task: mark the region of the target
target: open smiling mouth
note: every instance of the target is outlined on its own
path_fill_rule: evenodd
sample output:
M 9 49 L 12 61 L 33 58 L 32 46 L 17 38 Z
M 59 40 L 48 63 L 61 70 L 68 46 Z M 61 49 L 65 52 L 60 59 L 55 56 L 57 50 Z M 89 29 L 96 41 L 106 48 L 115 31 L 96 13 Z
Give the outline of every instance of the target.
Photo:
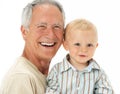
M 44 42 L 40 42 L 41 45 L 47 47 L 51 47 L 55 46 L 56 42 L 50 43 Z

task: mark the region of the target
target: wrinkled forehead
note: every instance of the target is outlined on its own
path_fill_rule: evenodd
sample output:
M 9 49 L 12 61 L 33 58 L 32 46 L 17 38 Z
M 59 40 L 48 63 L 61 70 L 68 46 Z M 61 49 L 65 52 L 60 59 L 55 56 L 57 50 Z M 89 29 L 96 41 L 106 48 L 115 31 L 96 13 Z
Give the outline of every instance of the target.
M 55 16 L 54 19 L 58 19 L 58 17 L 62 19 L 64 23 L 64 18 L 62 14 L 56 6 L 48 4 L 44 4 L 42 5 L 37 5 L 33 8 L 33 12 L 35 12 L 35 16 L 39 11 L 39 14 L 44 16 L 45 13 L 45 16 L 53 16 L 51 17 Z

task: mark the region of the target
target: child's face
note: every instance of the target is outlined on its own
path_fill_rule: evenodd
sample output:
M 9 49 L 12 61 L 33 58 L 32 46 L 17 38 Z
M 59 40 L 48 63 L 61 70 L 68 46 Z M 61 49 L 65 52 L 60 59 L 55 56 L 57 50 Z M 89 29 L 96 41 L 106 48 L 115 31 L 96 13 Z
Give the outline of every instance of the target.
M 84 64 L 93 57 L 96 47 L 98 46 L 97 41 L 97 36 L 96 32 L 92 31 L 87 31 L 76 30 L 68 32 L 66 36 L 67 36 L 66 39 L 63 43 L 64 46 L 66 50 L 68 50 L 70 54 L 70 59 L 71 63 L 83 64 L 84 62 Z

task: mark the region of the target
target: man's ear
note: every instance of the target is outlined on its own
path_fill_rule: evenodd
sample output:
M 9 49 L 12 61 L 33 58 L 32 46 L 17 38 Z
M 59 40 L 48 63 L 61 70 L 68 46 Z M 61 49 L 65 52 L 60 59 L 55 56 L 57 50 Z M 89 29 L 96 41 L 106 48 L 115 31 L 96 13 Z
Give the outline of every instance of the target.
M 21 29 L 20 27 L 22 35 L 24 40 L 26 40 L 27 34 L 28 32 L 24 26 L 21 26 Z

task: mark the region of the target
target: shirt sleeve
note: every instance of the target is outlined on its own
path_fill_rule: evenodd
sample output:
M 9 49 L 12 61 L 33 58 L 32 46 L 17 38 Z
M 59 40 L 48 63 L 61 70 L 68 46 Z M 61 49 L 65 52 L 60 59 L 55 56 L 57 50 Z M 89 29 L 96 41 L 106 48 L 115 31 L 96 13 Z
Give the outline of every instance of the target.
M 34 84 L 33 79 L 31 79 L 29 75 L 23 74 L 15 74 L 17 75 L 13 75 L 13 76 L 9 78 L 9 82 L 7 84 L 4 88 L 4 90 L 2 94 L 37 94 L 35 92 L 35 88 Z
M 59 91 L 59 86 L 58 82 L 59 84 L 58 79 L 58 73 L 55 67 L 53 67 L 50 72 L 47 78 L 47 83 L 46 94 L 60 94 Z
M 103 71 L 99 79 L 96 83 L 95 85 L 94 94 L 115 94 L 112 87 L 110 82 L 107 76 L 104 71 Z

